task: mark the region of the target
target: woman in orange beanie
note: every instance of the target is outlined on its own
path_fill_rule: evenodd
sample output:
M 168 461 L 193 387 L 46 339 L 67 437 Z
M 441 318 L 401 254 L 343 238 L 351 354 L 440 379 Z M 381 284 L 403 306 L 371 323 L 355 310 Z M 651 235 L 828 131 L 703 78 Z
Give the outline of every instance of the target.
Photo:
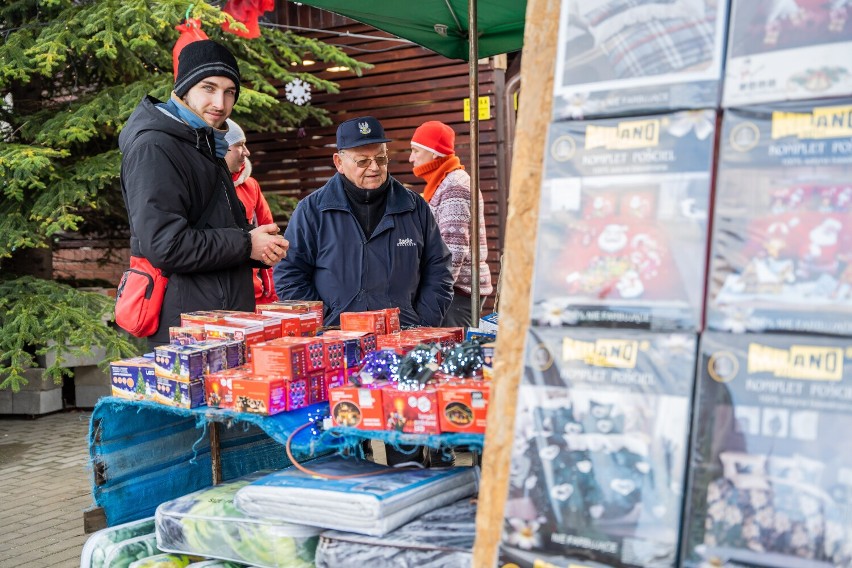
M 451 327 L 472 325 L 471 295 L 472 273 L 470 243 L 471 217 L 471 201 L 470 177 L 454 153 L 455 133 L 451 127 L 439 121 L 427 121 L 417 128 L 411 140 L 411 153 L 408 161 L 413 165 L 413 173 L 427 183 L 422 196 L 428 202 L 439 227 L 441 235 L 452 254 L 452 272 L 454 280 L 454 298 L 441 325 Z M 491 274 L 486 261 L 487 247 L 482 197 L 480 193 L 479 198 L 479 244 L 480 248 L 479 285 L 482 298 L 492 293 Z

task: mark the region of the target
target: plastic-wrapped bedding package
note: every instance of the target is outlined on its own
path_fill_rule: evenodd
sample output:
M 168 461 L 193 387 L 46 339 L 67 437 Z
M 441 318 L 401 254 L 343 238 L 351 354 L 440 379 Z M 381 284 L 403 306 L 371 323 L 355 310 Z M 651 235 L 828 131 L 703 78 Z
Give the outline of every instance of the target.
M 852 98 L 776 103 L 726 111 L 722 124 L 707 296 L 707 328 L 715 331 L 805 333 L 852 336 L 852 146 L 849 118 L 852 111 Z
M 130 564 L 128 568 L 184 568 L 190 565 L 196 558 L 187 555 L 179 554 L 163 553 L 138 560 Z
M 231 482 L 194 492 L 174 500 L 163 503 L 158 507 L 155 515 L 158 546 L 163 551 L 192 554 L 244 563 L 267 568 L 309 568 L 313 566 L 318 537 L 321 530 L 314 527 L 288 523 L 278 520 L 247 515 L 237 510 L 233 503 L 235 494 L 254 480 L 264 477 L 269 472 L 258 472 Z
M 561 122 L 550 124 L 541 193 L 536 252 L 531 317 L 534 326 L 605 327 L 644 329 L 655 331 L 696 331 L 701 328 L 716 114 L 713 109 L 624 118 Z
M 852 460 L 845 437 L 852 429 L 852 338 L 773 334 L 736 334 L 705 332 L 701 337 L 686 506 L 681 567 L 698 568 L 709 566 L 759 566 L 767 568 L 823 568 L 852 566 Z
M 328 479 L 306 474 L 293 467 L 273 473 L 251 483 L 237 491 L 234 501 L 237 508 L 247 515 L 269 518 L 370 535 L 381 536 L 425 513 L 474 494 L 477 490 L 477 473 L 475 468 L 421 469 L 396 470 L 370 462 L 332 455 L 309 462 L 308 466 L 312 472 L 344 477 L 340 479 Z
M 154 520 L 153 516 L 135 521 L 113 526 L 96 532 L 89 537 L 84 545 L 81 556 L 81 568 L 127 567 L 131 562 L 160 552 L 156 547 Z
M 554 79 L 553 118 L 559 120 L 665 111 L 674 108 L 695 108 L 716 106 L 719 94 L 728 3 L 714 0 L 597 0 L 590 2 L 564 2 L 560 18 L 557 58 Z M 748 0 L 749 5 L 759 0 Z
M 696 333 L 657 333 L 640 330 L 531 327 L 527 339 L 524 375 L 519 392 L 499 565 L 533 568 L 542 565 L 635 568 L 676 566 L 684 483 L 687 461 L 688 433 L 695 363 Z
M 732 0 L 726 57 L 723 102 L 724 107 L 749 105 L 772 101 L 839 97 L 852 92 L 852 60 L 849 56 L 852 51 L 852 4 L 846 0 L 821 1 L 785 0 Z
M 362 568 L 366 566 L 380 566 L 384 568 L 437 568 L 471 566 L 475 532 L 476 503 L 470 499 L 464 499 L 425 514 L 382 537 L 374 537 L 339 531 L 326 531 L 321 535 L 316 558 L 317 568 Z

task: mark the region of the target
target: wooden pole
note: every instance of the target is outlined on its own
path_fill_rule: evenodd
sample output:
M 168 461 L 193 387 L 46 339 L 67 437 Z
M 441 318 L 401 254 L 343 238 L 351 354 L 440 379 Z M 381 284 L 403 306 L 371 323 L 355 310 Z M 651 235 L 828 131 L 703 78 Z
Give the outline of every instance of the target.
M 498 339 L 483 459 L 482 483 L 479 494 L 473 565 L 478 568 L 491 568 L 495 566 L 501 536 L 513 441 L 517 391 L 523 367 L 524 341 L 529 324 L 529 301 L 534 259 L 542 168 L 547 131 L 551 113 L 554 67 L 561 0 L 528 0 L 522 57 L 520 98 L 511 175 L 500 308 Z
M 480 269 L 479 228 L 479 202 L 480 186 L 479 163 L 479 128 L 478 107 L 479 89 L 478 66 L 478 35 L 477 0 L 469 0 L 469 59 L 470 124 L 471 168 L 470 172 L 471 190 L 470 202 L 471 220 L 470 248 L 471 254 L 471 325 L 478 328 L 480 316 L 480 296 L 479 275 Z
M 209 421 L 209 435 L 211 456 L 212 478 L 212 485 L 219 485 L 222 481 L 221 454 L 219 424 L 214 421 Z

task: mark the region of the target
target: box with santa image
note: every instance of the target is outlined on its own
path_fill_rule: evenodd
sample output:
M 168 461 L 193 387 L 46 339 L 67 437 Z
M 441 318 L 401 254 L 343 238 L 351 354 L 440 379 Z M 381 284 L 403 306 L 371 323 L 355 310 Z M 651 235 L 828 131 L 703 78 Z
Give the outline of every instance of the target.
M 852 458 L 845 437 L 852 427 L 852 339 L 784 334 L 735 334 L 705 331 L 700 342 L 682 550 L 682 567 L 693 568 L 712 566 L 759 566 L 769 568 L 824 568 L 852 565 Z
M 554 85 L 553 120 L 576 119 L 660 112 L 689 108 L 716 108 L 720 97 L 728 2 L 713 0 L 586 0 L 578 2 L 562 1 Z
M 707 305 L 707 327 L 716 330 L 742 332 L 782 331 L 852 336 L 852 157 L 852 98 L 812 102 L 785 103 L 727 111 L 724 118 L 716 190 Z
M 843 96 L 852 92 L 852 0 L 733 0 L 732 4 L 723 95 L 724 107 L 784 101 Z
M 627 118 L 551 123 L 541 195 L 533 295 L 532 319 L 536 325 L 614 327 L 627 327 L 656 330 L 697 330 L 700 326 L 703 301 L 708 219 L 716 112 L 705 110 Z
M 697 340 L 695 333 L 662 333 L 633 330 L 532 327 L 527 336 L 524 374 L 519 392 L 502 542 L 500 546 L 500 566 L 607 566 L 636 567 L 676 565 L 687 458 L 688 435 Z

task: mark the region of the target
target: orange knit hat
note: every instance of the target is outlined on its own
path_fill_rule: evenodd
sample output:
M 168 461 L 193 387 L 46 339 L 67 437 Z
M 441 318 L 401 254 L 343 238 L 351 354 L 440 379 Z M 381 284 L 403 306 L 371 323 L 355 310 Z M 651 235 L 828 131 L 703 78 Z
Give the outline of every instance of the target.
M 454 148 L 455 132 L 450 126 L 438 121 L 429 121 L 424 123 L 416 129 L 412 138 L 411 144 L 443 157 L 454 153 Z

